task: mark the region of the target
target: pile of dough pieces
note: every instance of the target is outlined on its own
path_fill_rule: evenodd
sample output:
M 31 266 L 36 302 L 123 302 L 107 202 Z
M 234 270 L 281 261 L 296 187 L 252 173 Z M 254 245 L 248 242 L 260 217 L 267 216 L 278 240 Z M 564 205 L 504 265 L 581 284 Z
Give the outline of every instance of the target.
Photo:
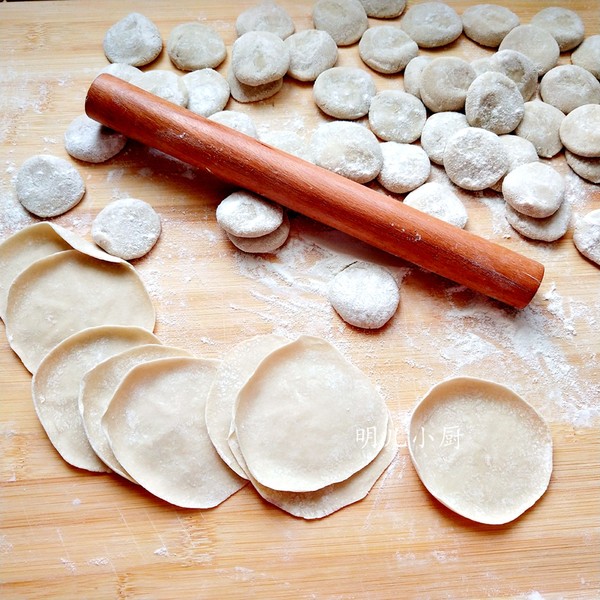
M 156 317 L 148 294 L 133 267 L 58 225 L 42 222 L 22 229 L 0 244 L 0 316 L 5 322 L 9 344 L 32 375 L 32 398 L 37 415 L 52 444 L 68 464 L 94 472 L 114 472 L 174 505 L 190 508 L 214 508 L 250 481 L 262 498 L 293 515 L 307 519 L 322 518 L 365 497 L 398 452 L 393 424 L 385 402 L 369 379 L 325 340 L 304 335 L 292 340 L 274 335 L 257 336 L 237 344 L 222 361 L 195 357 L 183 349 L 163 345 L 153 332 Z

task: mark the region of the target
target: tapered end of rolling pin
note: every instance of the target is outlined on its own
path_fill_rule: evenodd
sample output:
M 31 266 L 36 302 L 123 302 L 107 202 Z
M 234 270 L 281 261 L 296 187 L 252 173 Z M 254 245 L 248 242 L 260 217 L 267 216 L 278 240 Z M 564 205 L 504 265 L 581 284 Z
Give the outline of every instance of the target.
M 540 263 L 405 205 L 401 202 L 312 164 L 273 148 L 232 129 L 206 119 L 108 74 L 101 74 L 91 85 L 86 100 L 86 113 L 95 120 L 129 137 L 209 172 L 226 181 L 264 196 L 287 207 L 442 276 L 516 308 L 524 308 L 538 291 L 545 269 Z

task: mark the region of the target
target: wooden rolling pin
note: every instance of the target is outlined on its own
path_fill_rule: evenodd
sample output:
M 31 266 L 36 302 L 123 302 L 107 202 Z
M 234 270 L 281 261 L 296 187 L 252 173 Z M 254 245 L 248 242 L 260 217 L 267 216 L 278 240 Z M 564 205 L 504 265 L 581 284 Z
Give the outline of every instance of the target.
M 523 308 L 528 304 L 540 286 L 544 271 L 544 265 L 405 205 L 401 202 L 315 165 L 273 148 L 230 128 L 206 119 L 108 74 L 101 74 L 92 84 L 87 94 L 85 110 L 90 117 L 127 136 L 213 174 L 217 177 L 258 194 L 437 274 L 517 308 Z

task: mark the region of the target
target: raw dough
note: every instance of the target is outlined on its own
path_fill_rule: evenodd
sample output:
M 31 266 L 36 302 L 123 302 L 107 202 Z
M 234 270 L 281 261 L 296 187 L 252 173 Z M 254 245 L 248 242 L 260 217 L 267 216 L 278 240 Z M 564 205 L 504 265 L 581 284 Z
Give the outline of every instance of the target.
M 183 81 L 188 91 L 188 101 L 187 108 L 193 112 L 202 116 L 207 117 L 224 109 L 230 98 L 230 89 L 229 84 L 225 78 L 219 73 L 213 69 L 207 68 L 194 71 L 183 76 Z
M 600 104 L 588 104 L 579 107 L 570 112 L 561 122 L 559 131 L 560 139 L 566 148 L 579 156 L 593 158 L 600 158 Z
M 63 340 L 50 351 L 41 362 L 32 380 L 32 393 L 34 406 L 39 419 L 53 445 L 67 463 L 79 468 L 100 472 L 109 472 L 107 465 L 98 458 L 89 442 L 84 429 L 82 418 L 79 411 L 78 398 L 81 381 L 86 372 L 107 358 L 133 347 L 145 344 L 159 344 L 158 339 L 148 331 L 135 327 L 100 326 L 83 330 Z
M 454 56 L 443 56 L 434 59 L 423 68 L 420 79 L 420 95 L 424 105 L 433 112 L 454 111 L 461 111 L 464 107 L 468 88 L 476 77 L 475 71 L 466 61 Z
M 582 67 L 589 71 L 598 79 L 600 79 L 600 33 L 586 38 L 577 49 L 572 52 L 571 57 L 572 64 Z
M 45 218 L 57 216 L 66 212 L 78 204 L 85 193 L 85 185 L 79 173 L 71 163 L 64 159 L 50 155 L 35 155 L 26 160 L 21 166 L 17 174 L 15 185 L 16 194 L 19 201 L 29 212 L 39 217 Z
M 574 244 L 581 254 L 600 266 L 600 209 L 596 209 L 591 211 L 576 221 L 573 237 Z
M 28 370 L 34 372 L 42 359 L 54 346 L 70 335 L 88 327 L 103 325 L 117 325 L 138 326 L 152 332 L 155 321 L 155 313 L 149 296 L 135 269 L 125 262 L 114 263 L 98 260 L 74 250 L 68 250 L 39 259 L 18 275 L 9 289 L 5 322 L 8 338 L 13 349 L 21 359 Z
M 515 210 L 507 203 L 506 206 L 506 218 L 511 227 L 525 237 L 535 240 L 549 242 L 556 241 L 565 235 L 568 229 L 571 217 L 572 210 L 571 205 L 568 201 L 563 201 L 560 208 L 550 217 L 540 219 L 524 215 Z
M 432 61 L 432 58 L 427 56 L 419 55 L 412 59 L 407 65 L 404 71 L 404 75 L 403 82 L 405 91 L 421 99 L 420 89 L 422 72 L 426 65 Z
M 257 133 L 255 125 L 251 117 L 245 113 L 233 110 L 224 110 L 210 115 L 208 119 L 229 127 L 244 134 L 257 139 Z
M 451 43 L 461 35 L 463 27 L 461 19 L 453 8 L 441 2 L 426 2 L 411 6 L 407 11 L 401 21 L 400 25 L 421 48 L 437 48 Z
M 285 39 L 294 33 L 295 29 L 294 23 L 285 8 L 270 0 L 264 0 L 259 4 L 247 9 L 238 16 L 236 22 L 236 30 L 239 37 L 250 31 L 266 31 L 278 35 L 281 39 Z
M 95 243 L 108 253 L 126 260 L 131 260 L 142 257 L 149 252 L 156 243 L 161 233 L 161 219 L 152 206 L 141 200 L 130 198 L 126 198 L 111 202 L 100 211 L 92 223 L 92 237 Z
M 252 238 L 260 237 L 273 232 L 283 223 L 283 209 L 280 205 L 270 201 L 265 198 L 246 190 L 241 190 L 233 193 L 222 200 L 216 210 L 216 218 L 218 223 L 226 232 L 239 237 Z
M 267 31 L 251 31 L 244 34 L 235 41 L 232 48 L 231 68 L 236 79 L 243 84 L 251 86 L 265 85 L 280 80 L 286 73 L 289 67 L 290 59 L 287 47 L 280 37 Z
M 135 77 L 140 76 L 141 70 L 131 65 L 124 63 L 112 63 L 104 67 L 100 72 L 100 74 L 105 73 L 112 75 L 121 79 L 125 81 L 129 82 Z
M 307 161 L 313 162 L 310 152 L 306 143 L 300 136 L 292 131 L 286 130 L 275 130 L 262 133 L 259 140 L 266 144 Z
M 500 141 L 505 148 L 508 157 L 509 163 L 507 174 L 516 168 L 527 163 L 536 162 L 539 160 L 535 147 L 528 139 L 511 134 L 507 134 L 499 136 Z M 504 178 L 501 178 L 497 183 L 491 186 L 494 191 L 501 192 Z
M 313 91 L 313 97 L 318 107 L 326 114 L 339 119 L 357 119 L 367 114 L 372 100 L 377 92 L 373 77 L 364 70 L 353 67 L 333 67 L 320 74 L 314 82 Z
M 421 145 L 429 157 L 431 161 L 439 165 L 443 165 L 444 152 L 448 140 L 456 133 L 461 130 L 469 127 L 466 117 L 463 113 L 455 112 L 439 112 L 429 116 L 424 125 L 421 134 Z
M 368 19 L 364 8 L 359 0 L 319 0 L 313 5 L 312 16 L 315 29 L 323 30 L 329 33 L 339 47 L 353 44 L 359 40 L 368 27 Z
M 572 49 L 579 45 L 584 40 L 584 25 L 578 14 L 572 10 L 556 6 L 551 6 L 543 9 L 533 16 L 531 20 L 531 24 L 546 30 L 552 35 L 557 42 L 562 53 Z
M 382 140 L 409 143 L 413 142 L 419 138 L 426 120 L 426 109 L 422 102 L 411 94 L 397 90 L 385 90 L 376 94 L 372 99 L 369 110 L 369 124 L 372 131 Z
M 394 193 L 404 193 L 409 192 L 420 186 L 428 179 L 431 169 L 430 161 L 425 151 L 417 145 L 392 142 L 381 143 L 381 149 L 383 157 L 383 164 L 378 177 L 379 183 L 386 189 Z
M 525 102 L 531 99 L 536 91 L 538 83 L 538 73 L 534 62 L 529 58 L 519 51 L 507 49 L 508 50 L 502 50 L 492 55 L 489 59 L 489 70 L 499 72 L 510 78 L 517 86 Z
M 332 306 L 343 320 L 353 326 L 365 329 L 378 329 L 384 326 L 393 316 L 397 311 L 400 299 L 400 292 L 396 280 L 389 270 L 371 263 L 359 261 L 351 264 L 338 273 L 331 282 L 328 289 L 328 298 Z
M 261 101 L 270 98 L 279 92 L 283 85 L 283 78 L 271 82 L 266 84 L 252 86 L 243 84 L 235 76 L 231 67 L 227 74 L 227 81 L 230 87 L 231 96 L 237 101 L 241 103 L 248 103 Z
M 212 508 L 243 487 L 244 483 L 221 459 L 214 448 L 207 433 L 204 415 L 209 390 L 214 380 L 218 361 L 190 358 L 163 358 L 137 365 L 129 371 L 116 391 L 102 420 L 102 424 L 114 455 L 132 477 L 148 491 L 168 502 L 186 508 Z
M 136 66 L 142 66 L 148 64 L 158 57 L 162 49 L 162 40 L 158 28 L 150 19 L 139 13 L 133 12 L 116 23 L 106 32 L 103 43 L 104 52 L 109 61 L 116 63 L 124 63 Z
M 510 31 L 502 41 L 499 46 L 499 50 L 515 50 L 520 52 L 529 58 L 534 64 L 539 76 L 543 75 L 557 64 L 560 54 L 560 50 L 558 44 L 552 35 L 546 30 L 534 25 L 519 25 Z
M 460 228 L 464 228 L 467 224 L 468 218 L 467 212 L 465 206 L 452 190 L 451 188 L 436 182 L 428 182 L 413 191 L 406 196 L 404 200 L 404 204 L 412 207 Z
M 410 455 L 420 479 L 431 494 L 447 507 L 466 518 L 483 523 L 497 525 L 513 521 L 534 504 L 547 489 L 552 469 L 552 438 L 548 426 L 534 408 L 508 388 L 492 382 L 465 377 L 461 377 L 442 382 L 431 389 L 412 413 L 409 426 L 408 443 Z
M 587 104 L 600 104 L 600 83 L 590 72 L 583 68 L 575 65 L 560 65 L 547 72 L 541 80 L 539 90 L 543 101 L 554 106 L 566 114 L 578 107 Z
M 290 224 L 289 219 L 284 212 L 283 220 L 280 226 L 272 232 L 263 236 L 250 238 L 237 236 L 227 233 L 229 240 L 239 249 L 247 253 L 269 253 L 273 252 L 282 246 L 286 241 L 289 236 L 290 228 Z
M 188 91 L 182 77 L 171 71 L 157 69 L 142 72 L 140 76 L 131 80 L 131 84 L 149 92 L 161 98 L 179 106 L 186 107 L 188 102 Z
M 582 157 L 572 153 L 568 150 L 565 150 L 565 157 L 568 164 L 575 173 L 581 177 L 593 183 L 600 184 L 600 157 L 596 158 L 592 158 Z
M 338 57 L 338 48 L 330 34 L 325 31 L 314 29 L 310 29 L 295 33 L 284 40 L 290 56 L 290 63 L 288 71 L 288 75 L 300 81 L 314 81 L 321 73 L 334 66 Z
M 515 131 L 517 135 L 526 139 L 533 143 L 537 152 L 540 157 L 550 158 L 556 155 L 562 148 L 562 144 L 559 133 L 560 126 L 566 116 L 560 110 L 551 105 L 538 100 L 533 100 L 524 104 L 524 114 L 522 119 Z
M 462 14 L 462 18 L 463 28 L 465 35 L 477 43 L 488 47 L 497 48 L 503 39 L 509 32 L 520 24 L 519 17 L 513 12 L 506 7 L 493 4 L 478 4 L 466 8 Z
M 191 71 L 208 68 L 215 68 L 225 60 L 227 53 L 225 44 L 219 33 L 213 28 L 198 22 L 191 22 L 178 25 L 172 30 L 167 43 L 167 52 L 172 63 L 178 68 L 185 71 Z
M 402 71 L 410 61 L 418 55 L 418 45 L 408 35 L 404 30 L 396 26 L 384 25 L 367 29 L 362 36 L 359 45 L 359 54 L 364 63 L 376 71 L 385 74 L 393 74 Z
M 406 0 L 360 0 L 360 1 L 369 17 L 378 18 L 384 18 L 388 19 L 400 16 L 406 7 Z
M 250 473 L 260 484 L 275 490 L 297 492 L 311 492 L 345 480 L 366 466 L 380 453 L 385 441 L 389 417 L 385 403 L 375 388 L 361 371 L 346 361 L 335 348 L 323 340 L 313 337 L 304 336 L 274 351 L 264 359 L 239 393 L 234 416 L 234 426 L 240 449 Z M 365 434 L 361 442 L 361 432 Z
M 116 155 L 126 146 L 127 138 L 123 135 L 104 126 L 84 114 L 74 119 L 67 128 L 64 137 L 65 150 L 73 157 L 84 162 L 95 163 L 103 163 Z

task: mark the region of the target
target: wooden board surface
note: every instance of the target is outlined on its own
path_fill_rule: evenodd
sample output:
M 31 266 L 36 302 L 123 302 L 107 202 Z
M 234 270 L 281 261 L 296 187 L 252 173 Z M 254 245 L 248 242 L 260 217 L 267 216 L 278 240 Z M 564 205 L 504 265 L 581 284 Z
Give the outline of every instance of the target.
M 77 163 L 88 188 L 82 204 L 55 221 L 87 237 L 94 215 L 111 200 L 132 195 L 152 203 L 163 219 L 163 236 L 150 255 L 134 263 L 152 294 L 158 317 L 156 333 L 165 344 L 179 345 L 201 356 L 220 358 L 238 341 L 259 333 L 314 334 L 330 340 L 377 385 L 392 411 L 401 448 L 392 465 L 366 499 L 318 522 L 304 522 L 268 505 L 247 487 L 213 511 L 182 510 L 164 503 L 115 476 L 83 473 L 66 465 L 51 446 L 35 416 L 30 394 L 31 378 L 8 347 L 4 327 L 0 327 L 0 591 L 2 598 L 520 598 L 597 598 L 600 590 L 599 518 L 600 292 L 600 269 L 577 254 L 571 232 L 553 245 L 523 240 L 505 224 L 501 197 L 491 192 L 461 194 L 470 216 L 469 230 L 543 262 L 546 278 L 532 304 L 522 311 L 510 309 L 294 215 L 291 239 L 283 250 L 271 257 L 248 257 L 235 251 L 215 224 L 214 208 L 229 189 L 223 183 L 133 142 L 123 154 L 100 166 Z M 195 19 L 213 25 L 232 47 L 235 17 L 253 2 L 226 0 L 203 2 L 94 2 L 1 2 L 0 6 L 0 240 L 35 220 L 19 209 L 12 182 L 18 166 L 32 154 L 49 153 L 66 157 L 61 138 L 70 121 L 82 112 L 86 91 L 95 74 L 107 64 L 101 42 L 107 27 L 134 9 L 155 20 L 165 41 L 174 25 Z M 409 411 L 432 385 L 452 375 L 481 376 L 504 383 L 522 394 L 549 420 L 555 444 L 555 467 L 548 492 L 537 505 L 514 523 L 499 527 L 481 526 L 456 516 L 431 498 L 419 481 L 409 460 L 404 432 Z M 323 296 L 332 273 L 358 256 L 388 265 L 401 281 L 402 305 L 392 322 L 380 332 L 363 332 L 344 325 Z M 255 105 L 227 105 L 252 115 L 260 132 L 290 129 L 307 138 L 323 118 L 311 99 L 311 86 L 287 80 L 278 96 Z M 600 189 L 570 173 L 561 154 L 550 162 L 566 176 L 568 194 L 577 216 L 600 206 Z M 588 34 L 600 33 L 600 12 L 596 0 L 562 2 L 583 16 Z M 462 38 L 450 47 L 425 53 L 432 55 L 450 53 L 472 59 L 492 53 Z M 310 2 L 283 2 L 300 30 L 311 26 Z M 526 24 L 545 2 L 507 2 Z M 360 65 L 356 45 L 341 50 L 339 65 Z M 401 87 L 401 76 L 374 76 L 379 89 Z M 173 69 L 165 52 L 149 68 Z M 431 178 L 443 182 L 445 174 L 435 167 Z M 470 3 L 452 2 L 460 13 Z

